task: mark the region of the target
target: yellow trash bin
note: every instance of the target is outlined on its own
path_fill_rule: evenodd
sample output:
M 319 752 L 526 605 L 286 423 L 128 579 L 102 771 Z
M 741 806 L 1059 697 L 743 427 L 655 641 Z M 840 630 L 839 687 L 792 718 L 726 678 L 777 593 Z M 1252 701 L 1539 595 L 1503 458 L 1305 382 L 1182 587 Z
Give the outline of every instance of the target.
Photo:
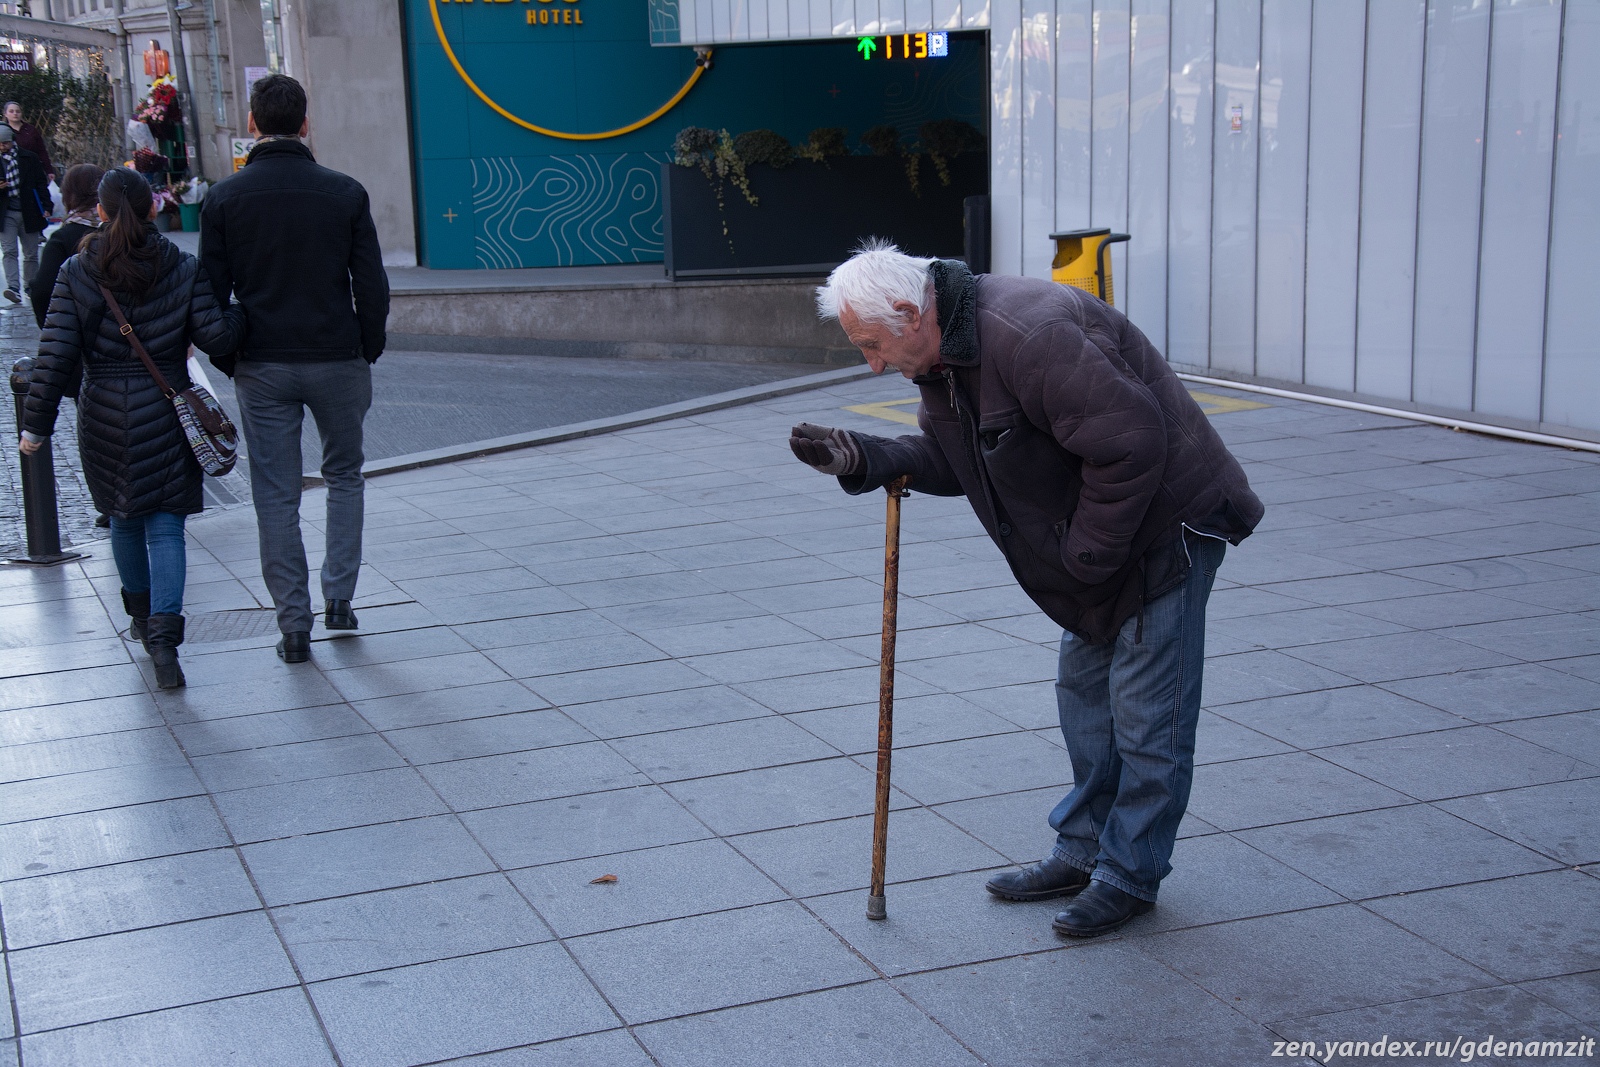
M 1052 263 L 1052 278 L 1059 283 L 1077 287 L 1093 294 L 1110 304 L 1115 305 L 1111 262 L 1108 256 L 1109 245 L 1130 240 L 1130 234 L 1114 234 L 1108 229 L 1086 229 L 1050 234 L 1051 239 L 1056 242 L 1056 254 Z

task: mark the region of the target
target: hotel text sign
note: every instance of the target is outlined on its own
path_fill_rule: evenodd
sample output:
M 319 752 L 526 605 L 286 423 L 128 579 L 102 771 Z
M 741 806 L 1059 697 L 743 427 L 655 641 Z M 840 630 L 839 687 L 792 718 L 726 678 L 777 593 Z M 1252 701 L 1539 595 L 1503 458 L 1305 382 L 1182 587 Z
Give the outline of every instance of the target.
M 437 0 L 438 3 L 472 4 L 476 2 L 486 7 L 510 4 L 519 4 L 525 6 L 525 20 L 528 25 L 583 25 L 580 8 L 572 7 L 580 0 L 561 0 L 559 5 L 553 0 Z

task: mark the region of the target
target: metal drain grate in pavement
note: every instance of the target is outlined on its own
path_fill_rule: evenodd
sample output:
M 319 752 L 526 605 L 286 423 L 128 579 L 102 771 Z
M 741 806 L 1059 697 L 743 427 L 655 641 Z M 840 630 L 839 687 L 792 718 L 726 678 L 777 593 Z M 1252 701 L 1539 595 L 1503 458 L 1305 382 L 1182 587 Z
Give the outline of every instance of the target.
M 186 622 L 185 639 L 187 643 L 213 643 L 261 637 L 277 634 L 276 612 L 268 608 L 213 611 L 190 617 Z

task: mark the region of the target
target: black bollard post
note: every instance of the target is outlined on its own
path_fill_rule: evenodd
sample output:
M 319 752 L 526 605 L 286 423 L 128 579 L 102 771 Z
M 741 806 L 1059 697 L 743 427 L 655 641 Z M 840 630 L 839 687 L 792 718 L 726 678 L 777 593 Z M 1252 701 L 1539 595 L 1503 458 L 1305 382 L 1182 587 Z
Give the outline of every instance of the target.
M 80 553 L 63 553 L 60 541 L 55 479 L 50 441 L 46 440 L 32 456 L 20 455 L 22 492 L 28 556 L 4 561 L 14 565 L 50 566 L 81 558 Z M 19 436 L 23 425 L 24 400 L 30 385 L 33 361 L 30 357 L 22 357 L 12 365 L 10 383 L 14 398 L 16 422 Z

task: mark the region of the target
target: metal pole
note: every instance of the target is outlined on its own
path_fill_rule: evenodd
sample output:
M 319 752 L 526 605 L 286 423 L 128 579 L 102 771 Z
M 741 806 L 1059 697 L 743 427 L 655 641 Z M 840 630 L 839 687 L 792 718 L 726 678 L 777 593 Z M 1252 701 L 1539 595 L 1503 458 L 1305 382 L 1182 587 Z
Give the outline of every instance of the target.
M 173 60 L 181 98 L 186 109 L 195 153 L 195 166 L 189 169 L 191 177 L 203 171 L 202 145 L 194 99 L 190 87 L 181 24 L 176 5 L 176 0 L 165 0 L 173 46 Z
M 907 494 L 908 477 L 902 476 L 887 486 L 882 642 L 880 664 L 879 727 L 871 878 L 866 917 L 872 920 L 886 920 L 885 875 L 891 769 L 895 655 L 897 630 L 898 576 L 900 549 L 900 502 Z
M 120 54 L 123 71 L 122 88 L 123 124 L 133 118 L 135 96 L 133 87 L 135 76 L 131 61 L 130 35 L 122 20 L 125 14 L 125 0 L 114 0 L 115 4 L 114 10 L 116 18 L 120 43 Z M 122 136 L 126 141 L 126 132 Z
M 82 554 L 61 552 L 53 459 L 50 443 L 47 439 L 32 456 L 21 456 L 21 478 L 28 554 L 26 558 L 6 560 L 12 564 L 49 566 L 80 558 Z M 10 377 L 10 384 L 14 397 L 16 420 L 19 435 L 23 425 L 24 399 L 30 386 L 33 361 L 28 356 L 14 362 Z

